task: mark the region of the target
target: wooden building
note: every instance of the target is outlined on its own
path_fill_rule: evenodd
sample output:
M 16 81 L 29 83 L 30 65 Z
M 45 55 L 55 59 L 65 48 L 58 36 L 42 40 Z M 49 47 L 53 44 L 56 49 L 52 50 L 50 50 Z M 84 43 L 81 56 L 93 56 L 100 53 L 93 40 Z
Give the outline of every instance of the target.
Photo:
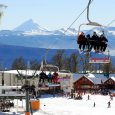
M 97 77 L 92 74 L 88 74 L 80 76 L 79 77 L 73 84 L 74 88 L 74 89 L 76 92 L 79 91 L 99 91 L 101 89 L 102 85 L 102 81 L 104 81 L 108 78 L 102 77 Z
M 75 83 L 74 81 L 74 89 L 77 90 L 91 90 L 93 88 L 94 84 L 92 80 L 85 76 L 80 77 Z
M 107 79 L 104 83 L 104 88 L 111 90 L 115 90 L 115 77 L 111 77 Z

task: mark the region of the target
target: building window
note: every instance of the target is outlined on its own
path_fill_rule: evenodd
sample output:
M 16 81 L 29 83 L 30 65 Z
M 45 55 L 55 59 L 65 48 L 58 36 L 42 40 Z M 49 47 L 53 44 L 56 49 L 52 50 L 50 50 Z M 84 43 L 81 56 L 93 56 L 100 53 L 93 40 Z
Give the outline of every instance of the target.
M 81 85 L 81 88 L 91 88 L 91 86 L 89 85 Z

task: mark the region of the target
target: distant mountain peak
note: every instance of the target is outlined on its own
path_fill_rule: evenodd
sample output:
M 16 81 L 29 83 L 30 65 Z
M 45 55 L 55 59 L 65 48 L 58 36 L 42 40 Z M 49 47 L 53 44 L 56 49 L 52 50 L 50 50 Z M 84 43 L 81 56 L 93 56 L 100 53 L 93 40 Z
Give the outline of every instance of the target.
M 50 31 L 41 26 L 37 23 L 32 20 L 34 19 L 30 19 L 26 21 L 11 31 L 11 34 L 12 32 L 14 36 L 14 34 L 17 35 L 15 34 L 22 35 L 28 35 L 26 36 L 31 35 L 63 35 L 72 36 L 76 36 L 78 32 L 79 31 L 74 28 L 61 28 L 57 30 Z M 101 31 L 102 33 L 102 28 L 96 27 L 94 28 L 93 28 L 89 30 L 81 30 L 86 34 L 92 34 L 95 30 L 100 36 Z M 109 28 L 105 28 L 105 33 L 108 33 L 109 31 L 109 35 L 113 36 L 114 34 L 115 36 L 115 27 L 107 27 Z M 4 33 L 6 34 L 6 30 Z M 8 34 L 10 33 L 8 32 L 7 32 Z
M 34 22 L 33 19 L 30 19 L 24 22 L 32 22 L 33 23 Z
M 39 32 L 43 31 L 47 31 L 48 30 L 44 28 L 39 25 L 31 19 L 30 19 L 26 21 L 19 26 L 14 29 L 13 31 L 19 31 L 30 32 L 34 32 L 41 31 Z

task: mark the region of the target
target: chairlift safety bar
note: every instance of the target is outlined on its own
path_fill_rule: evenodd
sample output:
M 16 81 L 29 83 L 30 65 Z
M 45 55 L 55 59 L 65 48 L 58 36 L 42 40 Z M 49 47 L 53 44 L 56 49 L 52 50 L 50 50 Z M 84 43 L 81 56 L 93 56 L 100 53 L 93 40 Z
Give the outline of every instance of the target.
M 90 58 L 89 61 L 89 63 L 110 63 L 110 58 Z

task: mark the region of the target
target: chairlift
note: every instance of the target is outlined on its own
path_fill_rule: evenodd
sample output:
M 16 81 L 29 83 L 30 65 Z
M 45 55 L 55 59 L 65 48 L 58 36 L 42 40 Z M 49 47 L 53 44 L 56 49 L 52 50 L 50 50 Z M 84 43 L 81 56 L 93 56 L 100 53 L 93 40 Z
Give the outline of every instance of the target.
M 44 64 L 46 65 L 42 65 L 40 68 L 41 71 L 57 71 L 58 73 L 59 69 L 58 67 L 51 64 Z
M 82 32 L 81 31 L 81 27 L 86 25 L 87 26 L 94 26 L 102 28 L 102 34 L 105 35 L 105 33 L 104 28 L 106 28 L 102 25 L 96 22 L 92 22 L 89 18 L 89 7 L 92 1 L 93 0 L 89 0 L 87 7 L 87 17 L 88 23 L 84 23 L 79 26 L 78 31 L 78 38 L 79 36 Z M 77 39 L 77 43 L 79 44 L 79 39 Z M 90 52 L 89 50 L 88 52 Z M 99 53 L 101 53 L 100 51 Z M 86 50 L 86 52 L 87 52 L 87 51 Z
M 71 73 L 70 70 L 59 70 L 60 73 Z
M 47 63 L 47 57 L 48 51 L 51 49 L 46 49 L 46 51 L 45 55 L 44 60 L 42 60 L 41 64 L 40 71 L 57 71 L 58 73 L 59 69 L 57 66 L 50 64 Z

